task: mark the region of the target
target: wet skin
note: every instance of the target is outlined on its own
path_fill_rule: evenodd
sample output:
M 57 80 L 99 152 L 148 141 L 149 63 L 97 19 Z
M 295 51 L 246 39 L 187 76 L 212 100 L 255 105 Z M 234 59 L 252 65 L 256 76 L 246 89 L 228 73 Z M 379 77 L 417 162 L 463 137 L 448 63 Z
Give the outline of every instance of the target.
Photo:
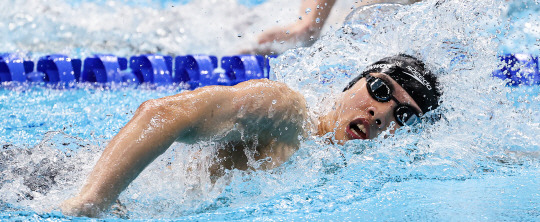
M 307 117 L 306 106 L 303 96 L 281 83 L 267 80 L 252 80 L 233 86 L 215 86 L 205 87 L 171 96 L 144 102 L 137 110 L 132 118 L 109 143 L 78 194 L 61 205 L 62 212 L 67 215 L 97 217 L 111 205 L 125 188 L 156 158 L 167 150 L 174 141 L 191 144 L 201 141 L 213 141 L 221 151 L 217 155 L 223 159 L 222 166 L 210 168 L 211 173 L 218 173 L 223 168 L 248 169 L 243 150 L 248 147 L 257 150 L 256 160 L 269 158 L 273 160 L 260 167 L 266 169 L 276 167 L 285 161 L 298 149 L 304 130 L 304 121 Z
M 382 132 L 389 129 L 392 134 L 400 127 L 396 122 L 394 115 L 394 110 L 397 106 L 396 102 L 392 100 L 385 102 L 378 102 L 370 95 L 366 86 L 366 79 L 362 78 L 351 88 L 343 93 L 337 100 L 333 110 L 326 115 L 320 118 L 319 135 L 323 135 L 329 132 L 334 132 L 334 139 L 341 144 L 349 140 L 358 139 L 372 139 L 378 136 Z M 421 115 L 420 108 L 408 93 L 394 80 L 385 74 L 381 73 L 371 73 L 370 75 L 379 78 L 383 80 L 392 87 L 393 95 L 401 104 L 406 104 L 411 106 Z
M 214 164 L 209 171 L 213 174 L 219 174 L 224 169 L 249 169 L 244 150 L 248 147 L 257 151 L 253 158 L 257 160 L 270 158 L 271 161 L 261 166 L 260 169 L 271 169 L 288 160 L 300 146 L 300 139 L 311 129 L 304 97 L 284 84 L 267 80 L 253 80 L 228 87 L 220 86 L 204 87 L 196 90 L 145 102 L 138 108 L 133 117 L 111 141 L 107 146 L 80 192 L 74 197 L 64 202 L 61 207 L 64 214 L 68 215 L 97 217 L 111 205 L 125 188 L 156 158 L 167 150 L 173 142 L 194 143 L 201 141 L 212 141 L 217 144 L 219 164 Z M 394 101 L 378 102 L 367 91 L 365 77 L 340 96 L 331 112 L 319 118 L 319 124 L 316 130 L 316 135 L 324 135 L 330 132 L 335 132 L 334 140 L 341 144 L 351 139 L 372 139 L 385 130 L 394 122 L 393 111 L 397 105 Z M 393 88 L 393 94 L 401 104 L 407 104 L 419 110 L 418 106 L 399 84 L 384 74 L 374 73 L 370 75 L 386 80 Z M 391 130 L 392 133 L 399 126 L 395 125 Z M 365 133 L 361 132 L 360 128 L 365 128 Z

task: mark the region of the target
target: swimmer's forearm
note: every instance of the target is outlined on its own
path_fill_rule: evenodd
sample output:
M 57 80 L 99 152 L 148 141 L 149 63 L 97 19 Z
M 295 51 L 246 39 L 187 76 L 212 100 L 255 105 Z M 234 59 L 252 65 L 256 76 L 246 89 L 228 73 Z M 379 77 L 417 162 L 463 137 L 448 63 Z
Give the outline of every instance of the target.
M 362 7 L 364 6 L 377 4 L 390 3 L 408 4 L 411 4 L 422 1 L 423 0 L 408 0 L 408 2 L 404 3 L 402 2 L 404 1 L 392 0 L 366 0 L 362 1 L 358 1 L 355 5 L 355 7 Z
M 289 41 L 296 42 L 304 42 L 306 43 L 312 39 L 318 37 L 328 17 L 335 2 L 335 0 L 303 0 L 299 12 L 299 18 L 296 22 L 285 27 L 277 27 L 267 30 L 258 37 L 258 43 L 263 44 L 273 42 Z M 265 50 L 263 49 L 260 53 L 266 54 Z M 259 50 L 253 50 L 256 52 Z
M 127 125 L 123 127 L 119 133 L 113 138 L 104 151 L 79 194 L 74 200 L 73 207 L 67 206 L 63 211 L 71 215 L 96 217 L 114 202 L 131 181 L 135 179 L 144 168 L 171 145 L 175 137 L 169 138 L 166 137 L 167 131 L 152 122 L 157 121 L 158 107 L 151 101 L 142 104 L 137 110 L 134 116 Z
M 139 175 L 141 171 L 160 155 L 179 137 L 187 135 L 200 123 L 205 116 L 199 114 L 209 112 L 210 105 L 214 106 L 221 99 L 220 94 L 208 89 L 198 90 L 156 100 L 147 101 L 138 108 L 134 116 L 129 122 L 110 142 L 90 175 L 80 193 L 76 198 L 80 205 L 85 205 L 90 209 L 83 209 L 69 214 L 93 216 L 103 211 L 113 203 L 124 189 Z M 193 102 L 204 98 L 206 101 Z

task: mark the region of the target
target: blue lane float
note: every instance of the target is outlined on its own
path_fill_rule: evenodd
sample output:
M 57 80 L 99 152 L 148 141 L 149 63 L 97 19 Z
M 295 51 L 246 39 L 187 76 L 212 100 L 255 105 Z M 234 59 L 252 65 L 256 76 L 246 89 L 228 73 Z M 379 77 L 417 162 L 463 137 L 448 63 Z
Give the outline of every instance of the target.
M 50 55 L 40 58 L 37 64 L 37 71 L 43 73 L 44 73 L 44 82 L 57 84 L 56 83 L 68 84 L 66 83 L 75 83 L 79 77 L 81 73 L 81 64 L 82 64 L 80 59 L 72 59 L 64 55 L 56 54 L 58 55 Z
M 28 74 L 34 71 L 34 62 L 32 61 L 25 61 L 23 62 L 25 73 Z
M 33 70 L 33 62 L 29 61 L 25 61 L 20 57 L 16 55 L 8 54 L 0 54 L 0 82 L 27 82 L 26 74 L 32 70 Z
M 0 53 L 0 82 L 41 82 L 54 85 L 81 82 L 86 82 L 103 84 L 118 83 L 140 84 L 145 83 L 153 84 L 157 86 L 166 86 L 178 83 L 183 88 L 187 84 L 189 89 L 210 85 L 234 85 L 241 82 L 253 79 L 269 78 L 270 68 L 270 59 L 278 56 L 243 55 L 225 56 L 218 60 L 217 56 L 207 55 L 193 55 L 177 56 L 173 62 L 173 57 L 155 54 L 137 55 L 128 59 L 111 55 L 98 54 L 84 59 L 84 66 L 81 60 L 58 54 L 44 56 L 40 58 L 36 66 L 33 61 L 27 60 L 16 54 Z M 518 53 L 499 56 L 502 64 L 500 69 L 493 71 L 492 76 L 507 80 L 509 86 L 528 85 L 540 85 L 540 63 L 539 58 L 529 54 Z
M 120 63 L 125 60 L 128 61 L 124 58 L 120 58 L 113 55 L 94 55 L 93 57 L 89 57 L 84 60 L 84 65 L 83 69 L 82 74 L 79 81 L 82 82 L 110 83 L 119 83 L 123 82 L 123 77 L 121 74 L 123 70 L 127 69 L 127 65 L 122 68 Z
M 224 71 L 224 73 L 220 73 L 220 79 L 226 79 L 229 81 L 230 85 L 234 85 L 244 81 L 255 79 L 269 78 L 270 68 L 270 62 L 269 62 L 271 58 L 277 58 L 277 55 L 267 56 L 266 57 L 259 55 L 238 55 L 234 56 L 226 56 L 221 59 L 221 67 Z
M 508 79 L 509 81 L 507 84 L 511 86 L 526 85 L 536 85 L 540 84 L 540 72 L 539 68 L 540 66 L 538 57 L 535 57 L 529 54 L 508 54 L 500 57 L 502 64 L 501 69 L 493 71 L 493 76 L 503 79 Z
M 137 84 L 149 83 L 158 86 L 165 86 L 178 83 L 182 87 L 187 84 L 190 89 L 210 85 L 234 85 L 240 82 L 252 79 L 268 78 L 270 57 L 251 55 L 242 55 L 223 57 L 220 63 L 216 56 L 208 55 L 196 55 L 176 56 L 173 67 L 173 57 L 154 54 L 150 54 L 133 56 L 129 59 L 108 54 L 97 54 L 84 59 L 84 63 L 79 59 L 75 59 L 59 54 L 47 55 L 40 58 L 34 72 L 34 61 L 24 60 L 19 57 L 8 54 L 0 54 L 0 82 L 40 82 L 55 85 L 65 85 L 76 82 L 106 84 L 128 83 Z
M 160 86 L 169 85 L 173 83 L 172 74 L 172 57 L 152 54 L 146 55 L 134 56 L 130 58 L 130 67 L 132 71 L 138 79 L 140 83 L 151 83 Z
M 248 80 L 255 79 L 268 78 L 267 72 L 265 72 L 265 58 L 261 56 L 249 55 L 239 55 L 237 56 L 227 57 L 223 57 L 221 61 L 222 68 L 225 70 L 225 74 L 231 81 L 234 84 Z
M 185 56 L 177 56 L 175 59 L 175 65 L 174 82 L 179 83 L 187 83 L 190 89 L 192 89 L 203 86 L 212 85 L 230 85 L 230 80 L 226 79 L 219 80 L 219 74 L 214 72 L 218 66 L 218 61 L 217 57 L 208 55 L 187 55 Z

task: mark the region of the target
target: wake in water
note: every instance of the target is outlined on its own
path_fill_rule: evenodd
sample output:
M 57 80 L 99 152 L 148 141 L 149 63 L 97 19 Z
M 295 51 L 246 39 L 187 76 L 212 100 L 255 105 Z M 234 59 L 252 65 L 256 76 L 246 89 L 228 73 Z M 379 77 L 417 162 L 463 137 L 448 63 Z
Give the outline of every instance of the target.
M 50 132 L 45 134 L 43 141 L 39 144 L 32 148 L 17 147 L 16 145 L 8 144 L 4 144 L 0 153 L 0 188 L 2 192 L 0 194 L 2 201 L 0 208 L 4 211 L 34 210 L 42 212 L 49 212 L 58 208 L 57 207 L 49 203 L 59 202 L 68 197 L 64 191 L 73 190 L 73 185 L 81 185 L 81 181 L 85 176 L 91 167 L 97 160 L 95 153 L 99 151 L 99 147 L 91 145 L 90 141 L 85 141 L 65 134 L 61 132 Z
M 317 113 L 323 113 L 333 106 L 328 101 L 340 92 L 352 76 L 359 74 L 365 66 L 383 57 L 400 53 L 415 54 L 436 69 L 442 83 L 444 93 L 439 111 L 444 115 L 443 120 L 413 128 L 404 127 L 393 136 L 386 133 L 371 141 L 351 141 L 342 146 L 326 144 L 322 138 L 309 138 L 303 142 L 299 151 L 281 167 L 267 171 L 229 171 L 213 184 L 205 166 L 212 153 L 203 151 L 211 144 L 184 145 L 176 144 L 149 166 L 119 198 L 126 211 L 121 217 L 138 218 L 179 218 L 188 220 L 207 219 L 217 220 L 266 218 L 279 220 L 287 218 L 314 219 L 342 212 L 350 218 L 359 218 L 370 210 L 387 209 L 395 219 L 441 219 L 428 206 L 441 206 L 436 211 L 443 215 L 459 215 L 461 209 L 437 205 L 440 197 L 446 204 L 476 193 L 452 197 L 442 197 L 443 190 L 421 189 L 405 201 L 420 204 L 408 212 L 422 212 L 407 218 L 398 212 L 400 202 L 383 202 L 384 198 L 405 193 L 386 189 L 392 187 L 405 190 L 419 184 L 423 187 L 452 187 L 459 181 L 484 181 L 495 176 L 495 183 L 514 176 L 522 179 L 520 183 L 510 183 L 501 190 L 517 190 L 519 184 L 531 191 L 507 197 L 483 182 L 474 186 L 486 188 L 478 195 L 482 205 L 490 202 L 508 204 L 515 198 L 520 204 L 506 207 L 522 218 L 534 220 L 540 216 L 533 210 L 540 200 L 527 194 L 537 191 L 540 161 L 536 155 L 540 148 L 540 95 L 537 87 L 506 87 L 504 81 L 491 77 L 491 71 L 499 67 L 497 55 L 510 49 L 540 55 L 537 29 L 531 29 L 519 36 L 512 25 L 523 27 L 539 27 L 539 16 L 520 16 L 538 10 L 538 0 L 513 3 L 486 0 L 482 1 L 428 1 L 408 6 L 387 5 L 360 9 L 348 19 L 342 28 L 323 37 L 311 47 L 291 50 L 280 56 L 272 65 L 276 78 L 305 95 L 309 105 Z M 29 148 L 3 143 L 0 192 L 2 212 L 25 211 L 44 213 L 58 209 L 58 204 L 78 190 L 102 151 L 104 143 L 77 138 L 59 132 L 49 132 L 37 146 Z M 125 43 L 101 46 L 88 42 L 94 38 L 98 43 L 107 38 L 115 39 L 130 32 L 111 26 L 111 32 L 105 36 L 87 37 L 88 41 L 72 42 L 66 46 L 84 50 L 112 50 L 116 55 L 136 51 L 164 52 L 178 46 L 177 42 L 162 41 L 157 32 L 130 34 Z M 28 46 L 27 50 L 39 51 L 42 41 L 54 39 L 59 35 L 45 35 L 34 46 L 29 33 L 17 31 L 18 40 L 3 40 L 15 47 L 20 40 Z M 65 30 L 77 36 L 93 32 L 91 28 L 72 25 Z M 137 13 L 149 15 L 173 13 L 150 8 L 141 8 Z M 46 17 L 33 20 L 50 26 L 63 24 Z M 497 220 L 510 219 L 504 211 L 496 211 L 489 218 Z M 86 8 L 109 9 L 103 6 L 87 3 Z M 186 27 L 197 27 L 197 22 L 186 19 Z M 360 10 L 375 17 L 362 18 Z M 166 36 L 177 36 L 177 27 Z M 516 4 L 528 4 L 525 8 L 515 9 Z M 509 41 L 520 46 L 516 48 L 507 46 Z M 143 26 L 138 24 L 125 25 L 130 28 Z M 114 126 L 102 125 L 108 131 Z M 124 44 L 138 46 L 136 50 Z M 224 40 L 217 45 L 227 45 Z M 426 200 L 421 195 L 433 197 Z
M 254 37 L 263 29 L 279 24 L 287 23 L 296 18 L 297 5 L 282 1 L 278 9 L 274 4 L 264 4 L 252 9 L 233 0 L 216 1 L 212 0 L 194 0 L 189 3 L 174 1 L 164 6 L 156 1 L 76 1 L 54 0 L 50 1 L 38 0 L 8 0 L 0 10 L 0 19 L 7 22 L 0 23 L 0 41 L 4 43 L 0 47 L 0 51 L 13 52 L 18 51 L 38 56 L 49 53 L 61 53 L 78 57 L 87 57 L 95 53 L 110 53 L 120 56 L 128 56 L 149 53 L 159 53 L 169 55 L 202 54 L 228 55 L 237 53 L 249 43 L 255 43 Z

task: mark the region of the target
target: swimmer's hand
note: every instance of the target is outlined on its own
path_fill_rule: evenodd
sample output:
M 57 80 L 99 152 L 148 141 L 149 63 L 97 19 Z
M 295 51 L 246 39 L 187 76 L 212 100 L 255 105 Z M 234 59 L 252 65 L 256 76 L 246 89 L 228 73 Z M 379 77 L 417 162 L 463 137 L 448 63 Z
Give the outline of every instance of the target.
M 60 207 L 63 214 L 67 216 L 71 216 L 82 217 L 80 216 L 90 217 L 94 218 L 99 216 L 103 210 L 103 204 L 85 200 L 82 199 L 84 198 L 77 197 L 73 197 L 63 202 Z

